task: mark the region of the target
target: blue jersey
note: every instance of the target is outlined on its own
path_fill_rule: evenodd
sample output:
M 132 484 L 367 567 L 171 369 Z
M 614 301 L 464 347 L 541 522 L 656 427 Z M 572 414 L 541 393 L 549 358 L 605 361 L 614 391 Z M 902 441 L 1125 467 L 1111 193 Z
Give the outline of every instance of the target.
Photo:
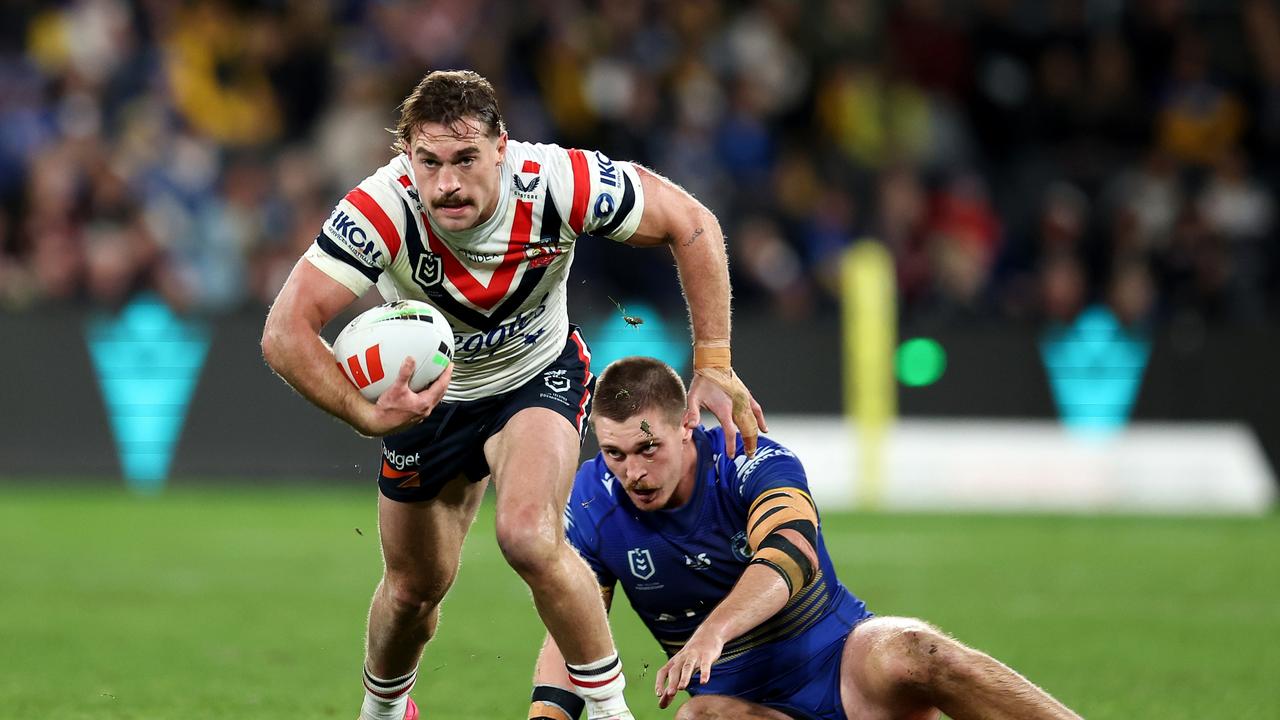
M 756 498 L 771 490 L 788 486 L 809 493 L 804 470 L 797 457 L 788 449 L 762 436 L 755 457 L 748 460 L 739 442 L 736 458 L 725 457 L 723 430 L 698 427 L 692 435 L 698 451 L 697 483 L 689 501 L 677 509 L 653 511 L 638 511 L 600 456 L 584 464 L 578 473 L 565 514 L 566 536 L 595 572 L 602 588 L 620 583 L 631 605 L 669 656 L 675 654 L 741 577 L 751 557 L 746 533 L 748 510 Z M 869 616 L 864 604 L 838 581 L 819 528 L 816 551 L 819 562 L 815 579 L 774 616 L 742 636 L 727 643 L 715 667 L 730 678 L 734 668 L 755 664 L 766 654 L 776 656 L 787 647 L 812 649 L 814 642 L 842 639 L 857 622 Z

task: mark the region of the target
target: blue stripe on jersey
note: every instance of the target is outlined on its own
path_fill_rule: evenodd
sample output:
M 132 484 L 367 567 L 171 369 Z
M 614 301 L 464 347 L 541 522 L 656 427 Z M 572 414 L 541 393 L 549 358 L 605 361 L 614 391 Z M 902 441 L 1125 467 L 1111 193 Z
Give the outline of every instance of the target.
M 381 273 L 380 269 L 370 267 L 361 263 L 341 248 L 322 231 L 316 238 L 316 242 L 319 248 L 327 254 L 355 269 L 372 282 L 376 282 Z
M 635 203 L 635 190 L 629 176 L 624 172 L 619 172 L 624 182 L 624 195 L 611 220 L 603 226 L 595 230 L 590 234 L 600 236 L 611 236 L 627 219 Z

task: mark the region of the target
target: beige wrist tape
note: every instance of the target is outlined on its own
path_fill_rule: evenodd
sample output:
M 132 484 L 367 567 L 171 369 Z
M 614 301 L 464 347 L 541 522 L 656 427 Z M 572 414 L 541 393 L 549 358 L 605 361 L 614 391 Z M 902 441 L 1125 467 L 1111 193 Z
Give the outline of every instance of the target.
M 731 352 L 727 341 L 714 341 L 718 342 L 725 342 L 724 346 L 712 347 L 700 344 L 694 346 L 694 369 L 713 368 L 731 368 Z

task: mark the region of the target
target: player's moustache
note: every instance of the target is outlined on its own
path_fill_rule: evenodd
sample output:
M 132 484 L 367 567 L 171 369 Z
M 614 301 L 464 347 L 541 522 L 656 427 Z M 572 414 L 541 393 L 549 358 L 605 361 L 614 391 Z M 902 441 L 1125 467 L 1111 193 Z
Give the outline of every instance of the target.
M 452 196 L 437 200 L 434 204 L 435 207 L 442 208 L 455 208 L 464 206 L 470 204 L 470 200 L 466 198 Z

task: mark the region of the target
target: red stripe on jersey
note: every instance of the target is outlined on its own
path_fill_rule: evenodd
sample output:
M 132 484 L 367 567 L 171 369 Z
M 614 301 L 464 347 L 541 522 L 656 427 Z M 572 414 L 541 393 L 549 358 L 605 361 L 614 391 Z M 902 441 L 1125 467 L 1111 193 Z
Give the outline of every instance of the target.
M 494 272 L 488 285 L 483 284 L 472 275 L 463 264 L 432 231 L 429 222 L 424 222 L 431 251 L 441 256 L 446 276 L 465 298 L 477 306 L 489 310 L 506 296 L 517 269 L 525 257 L 524 248 L 529 243 L 532 227 L 533 204 L 526 201 L 517 201 L 509 245 L 498 267 Z
M 390 258 L 388 262 L 393 261 L 399 252 L 401 241 L 393 223 L 377 202 L 364 191 L 357 187 L 349 192 L 344 198 L 369 220 L 382 238 L 390 253 Z
M 590 681 L 582 680 L 570 674 L 570 679 L 573 685 L 583 688 L 597 688 L 602 687 L 614 681 L 622 673 L 620 669 L 607 679 L 598 681 Z
M 572 167 L 574 187 L 571 213 L 569 219 L 569 224 L 576 234 L 582 234 L 585 216 L 590 193 L 590 174 L 587 159 L 582 150 L 571 148 L 568 152 Z
M 591 395 L 589 382 L 591 378 L 590 365 L 591 355 L 586 346 L 579 331 L 575 330 L 570 337 L 577 346 L 579 359 L 584 363 L 584 376 L 583 381 L 584 393 L 579 405 L 579 409 L 575 421 L 579 433 L 581 434 L 586 413 L 586 408 Z
M 523 164 L 521 173 L 536 173 L 540 171 L 540 165 L 536 162 L 527 158 Z
M 380 344 L 375 344 L 367 349 L 365 353 L 365 364 L 368 369 L 368 377 L 370 383 L 375 383 L 384 378 L 384 371 L 380 355 Z
M 371 384 L 360 365 L 358 356 L 353 355 L 348 358 L 347 363 L 351 373 L 351 378 L 358 388 L 362 389 Z
M 403 187 L 408 188 L 411 186 L 411 180 L 407 175 L 403 175 L 398 178 L 398 180 Z

